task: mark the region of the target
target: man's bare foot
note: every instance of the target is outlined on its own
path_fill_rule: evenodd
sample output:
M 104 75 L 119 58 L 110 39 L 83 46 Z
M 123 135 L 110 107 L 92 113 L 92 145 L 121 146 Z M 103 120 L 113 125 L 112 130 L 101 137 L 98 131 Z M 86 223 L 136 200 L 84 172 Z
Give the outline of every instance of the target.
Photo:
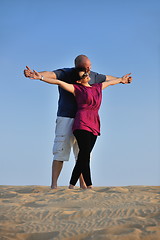
M 69 187 L 69 189 L 74 189 L 74 185 L 70 184 Z
M 94 187 L 91 185 L 86 187 L 88 188 L 86 189 L 92 189 Z

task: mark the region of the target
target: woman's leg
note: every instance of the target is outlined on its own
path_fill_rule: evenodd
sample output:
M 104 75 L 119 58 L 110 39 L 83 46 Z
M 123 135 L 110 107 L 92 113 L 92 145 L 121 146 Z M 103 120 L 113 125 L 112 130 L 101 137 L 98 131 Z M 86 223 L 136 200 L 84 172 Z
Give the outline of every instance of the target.
M 90 132 L 83 130 L 77 130 L 73 132 L 76 138 L 78 143 L 79 149 L 78 160 L 77 158 L 76 164 L 73 170 L 70 182 L 70 184 L 74 186 L 76 183 L 81 173 L 82 173 L 87 186 L 88 186 L 92 185 L 90 173 L 90 152 L 91 152 L 96 141 L 97 136 L 94 135 Z
M 85 174 L 85 170 L 86 172 L 86 176 L 90 177 L 88 179 L 88 181 L 87 179 L 85 180 L 91 183 L 90 185 L 88 184 L 87 183 L 87 188 L 92 188 L 92 183 L 91 179 L 90 164 L 90 155 L 89 156 L 89 160 L 88 158 L 89 162 L 88 160 L 85 167 L 84 165 L 84 168 L 82 170 L 82 175 Z M 90 154 L 92 150 L 95 144 L 97 137 L 98 136 L 94 135 L 90 132 L 89 131 L 90 137 Z

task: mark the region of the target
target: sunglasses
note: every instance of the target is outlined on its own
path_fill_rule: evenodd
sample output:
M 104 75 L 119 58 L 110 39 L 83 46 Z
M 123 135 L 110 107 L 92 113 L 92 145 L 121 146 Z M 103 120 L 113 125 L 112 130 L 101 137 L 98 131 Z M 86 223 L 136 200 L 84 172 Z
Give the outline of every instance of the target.
M 89 73 L 85 73 L 79 78 L 82 79 L 86 77 L 89 76 Z

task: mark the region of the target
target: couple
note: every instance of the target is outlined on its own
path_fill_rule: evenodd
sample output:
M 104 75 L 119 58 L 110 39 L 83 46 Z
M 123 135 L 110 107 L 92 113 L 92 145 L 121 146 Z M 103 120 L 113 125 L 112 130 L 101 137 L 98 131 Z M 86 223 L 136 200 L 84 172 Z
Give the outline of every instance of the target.
M 55 84 L 59 86 L 59 91 L 60 95 L 58 104 L 58 108 L 56 124 L 55 139 L 53 149 L 54 158 L 52 168 L 52 181 L 51 188 L 57 188 L 57 181 L 63 165 L 63 161 L 67 161 L 69 158 L 71 147 L 73 147 L 75 158 L 77 160 L 71 176 L 69 188 L 73 189 L 80 177 L 80 188 L 92 188 L 92 184 L 90 170 L 90 154 L 96 141 L 98 135 L 100 135 L 100 123 L 98 113 L 99 108 L 101 103 L 102 91 L 106 87 L 120 83 L 128 84 L 133 80 L 129 73 L 120 78 L 96 73 L 91 71 L 91 63 L 87 56 L 83 55 L 78 55 L 75 60 L 75 68 L 65 68 L 56 70 L 52 72 L 37 72 L 27 67 L 24 71 L 25 76 L 34 79 L 38 79 L 51 84 Z

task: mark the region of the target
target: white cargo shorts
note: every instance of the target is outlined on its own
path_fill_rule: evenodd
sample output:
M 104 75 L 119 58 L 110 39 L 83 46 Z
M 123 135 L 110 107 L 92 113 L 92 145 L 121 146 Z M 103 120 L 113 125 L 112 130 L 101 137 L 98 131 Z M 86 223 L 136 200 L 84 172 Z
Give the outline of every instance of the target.
M 53 156 L 54 154 L 53 160 L 62 161 L 68 161 L 70 156 L 71 150 L 72 147 L 75 158 L 76 161 L 77 159 L 77 158 L 79 150 L 77 142 L 74 136 L 72 131 L 72 127 L 74 120 L 74 118 L 61 117 L 57 117 L 56 121 L 55 136 L 53 148 Z

